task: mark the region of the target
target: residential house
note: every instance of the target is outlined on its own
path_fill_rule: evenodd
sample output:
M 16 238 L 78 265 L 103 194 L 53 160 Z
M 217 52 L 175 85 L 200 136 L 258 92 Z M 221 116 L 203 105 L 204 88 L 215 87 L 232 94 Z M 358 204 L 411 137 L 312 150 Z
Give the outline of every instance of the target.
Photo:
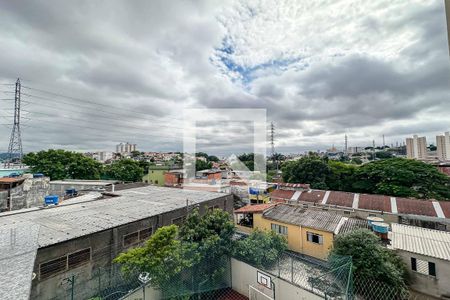
M 272 230 L 286 237 L 289 250 L 314 257 L 322 260 L 326 260 L 333 245 L 334 237 L 338 234 L 351 231 L 357 228 L 369 228 L 366 220 L 344 217 L 338 213 L 330 212 L 312 208 L 308 209 L 304 209 L 298 206 L 283 204 L 262 204 L 247 206 L 235 211 L 235 215 L 242 215 L 236 217 L 238 228 L 244 232 L 250 232 L 249 228 L 265 230 Z
M 399 224 L 391 224 L 392 228 L 389 237 L 391 241 L 389 248 L 393 249 L 404 261 L 408 267 L 411 277 L 411 289 L 423 295 L 419 298 L 424 299 L 433 297 L 434 298 L 446 299 L 450 298 L 450 233 L 441 231 Z

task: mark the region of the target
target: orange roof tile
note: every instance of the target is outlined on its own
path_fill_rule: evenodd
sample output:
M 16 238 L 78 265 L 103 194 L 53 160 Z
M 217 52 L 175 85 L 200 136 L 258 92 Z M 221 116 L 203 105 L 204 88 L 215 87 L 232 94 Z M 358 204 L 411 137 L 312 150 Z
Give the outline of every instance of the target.
M 290 190 L 282 190 L 276 189 L 278 190 L 274 190 L 271 194 L 270 192 L 270 197 L 272 198 L 276 198 L 287 199 L 287 200 L 291 199 L 295 192 L 296 191 Z
M 270 203 L 268 204 L 264 204 L 248 205 L 240 208 L 234 211 L 236 213 L 254 213 L 263 212 L 267 209 L 275 205 L 275 204 Z

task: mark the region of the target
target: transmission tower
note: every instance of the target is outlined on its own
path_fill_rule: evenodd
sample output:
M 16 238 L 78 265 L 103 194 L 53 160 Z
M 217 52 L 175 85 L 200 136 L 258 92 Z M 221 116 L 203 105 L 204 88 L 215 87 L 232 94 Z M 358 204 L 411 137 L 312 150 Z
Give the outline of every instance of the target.
M 5 164 L 5 167 L 9 168 L 11 163 L 15 160 L 21 163 L 23 155 L 21 136 L 20 123 L 20 117 L 21 95 L 21 86 L 20 79 L 18 78 L 15 85 L 15 96 L 14 117 L 14 121 L 12 130 L 10 138 L 10 141 L 8 149 L 8 158 Z
M 278 166 L 275 155 L 275 148 L 274 139 L 275 131 L 275 127 L 273 122 L 271 122 L 271 128 L 270 133 L 271 131 L 270 139 L 271 137 L 271 149 L 272 161 L 275 166 L 276 166 L 278 172 Z

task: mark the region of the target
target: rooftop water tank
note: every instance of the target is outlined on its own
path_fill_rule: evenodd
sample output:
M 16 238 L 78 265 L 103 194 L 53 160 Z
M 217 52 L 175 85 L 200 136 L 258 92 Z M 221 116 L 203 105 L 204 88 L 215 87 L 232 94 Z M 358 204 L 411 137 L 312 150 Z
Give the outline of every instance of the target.
M 44 202 L 45 206 L 50 205 L 58 205 L 59 201 L 59 199 L 58 195 L 49 195 L 44 197 Z
M 372 224 L 372 228 L 375 233 L 386 234 L 388 233 L 390 227 L 389 224 L 381 222 L 373 222 Z
M 368 218 L 367 216 L 368 223 L 371 228 L 373 226 L 371 225 L 375 222 L 384 222 L 384 219 L 379 217 L 373 216 L 369 216 Z

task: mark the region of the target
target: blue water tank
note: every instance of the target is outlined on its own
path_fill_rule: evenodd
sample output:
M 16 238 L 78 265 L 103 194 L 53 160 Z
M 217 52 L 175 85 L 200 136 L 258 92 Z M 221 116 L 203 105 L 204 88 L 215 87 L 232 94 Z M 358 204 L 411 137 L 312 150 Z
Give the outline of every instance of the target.
M 49 196 L 45 196 L 44 201 L 45 205 L 58 205 L 59 201 L 59 199 L 58 195 L 47 195 Z
M 382 218 L 374 216 L 369 216 L 368 218 L 367 216 L 368 223 L 371 228 L 373 226 L 371 225 L 375 222 L 383 222 L 384 220 Z
M 15 173 L 10 173 L 9 176 L 11 178 L 15 178 L 20 177 L 20 173 L 19 173 L 13 172 Z
M 389 230 L 389 224 L 381 222 L 373 222 L 372 224 L 372 228 L 374 232 L 383 234 L 387 234 Z
M 69 188 L 71 189 L 66 189 L 65 192 L 67 196 L 76 196 L 78 193 L 76 189 L 74 188 Z
M 33 178 L 43 178 L 44 176 L 44 174 L 40 173 L 35 173 L 34 175 L 33 173 Z

